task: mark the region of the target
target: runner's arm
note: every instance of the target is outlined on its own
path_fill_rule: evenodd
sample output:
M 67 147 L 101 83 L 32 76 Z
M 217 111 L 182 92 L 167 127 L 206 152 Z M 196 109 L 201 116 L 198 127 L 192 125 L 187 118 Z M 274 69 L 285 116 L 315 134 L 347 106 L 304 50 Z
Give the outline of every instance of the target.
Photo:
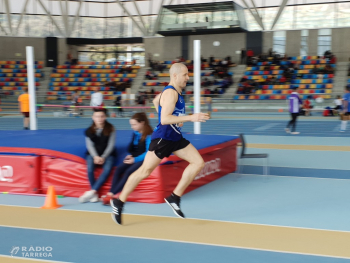
M 158 94 L 153 100 L 153 104 L 158 114 L 159 103 L 160 95 L 162 94 Z

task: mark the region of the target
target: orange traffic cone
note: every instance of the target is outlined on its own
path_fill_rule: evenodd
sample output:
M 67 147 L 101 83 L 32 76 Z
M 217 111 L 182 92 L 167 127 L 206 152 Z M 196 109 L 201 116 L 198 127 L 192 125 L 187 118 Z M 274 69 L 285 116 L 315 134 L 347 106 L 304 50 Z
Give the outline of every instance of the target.
M 154 113 L 150 113 L 149 116 L 150 118 L 154 118 L 155 117 Z
M 59 205 L 56 200 L 56 195 L 55 191 L 54 186 L 49 186 L 48 189 L 46 198 L 44 206 L 40 207 L 43 209 L 55 209 L 63 206 L 61 205 Z

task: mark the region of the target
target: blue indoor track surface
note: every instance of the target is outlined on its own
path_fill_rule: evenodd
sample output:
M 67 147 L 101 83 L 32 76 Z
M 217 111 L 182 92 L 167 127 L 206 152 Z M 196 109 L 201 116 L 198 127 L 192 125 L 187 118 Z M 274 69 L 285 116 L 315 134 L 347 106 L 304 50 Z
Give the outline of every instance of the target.
M 133 263 L 177 263 L 180 261 L 183 263 L 192 263 L 196 262 L 205 263 L 222 262 L 261 263 L 263 262 L 270 263 L 346 263 L 350 261 L 345 259 L 275 252 L 225 247 L 187 243 L 146 239 L 132 238 L 98 235 L 91 235 L 72 233 L 3 227 L 0 227 L 1 236 L 0 243 L 0 254 L 7 255 L 13 246 L 27 247 L 34 246 L 44 247 L 48 246 L 52 247 L 52 257 L 46 259 L 58 261 L 82 263 L 112 262 Z M 18 252 L 20 257 L 22 252 Z
M 8 263 L 26 262 L 22 260 L 12 261 L 10 252 L 12 247 L 49 246 L 53 248 L 51 258 L 30 258 L 44 262 L 103 263 L 107 262 L 134 263 L 296 263 L 350 263 L 350 164 L 350 125 L 345 133 L 340 133 L 340 118 L 325 118 L 318 114 L 308 117 L 299 117 L 297 124 L 298 135 L 287 134 L 284 129 L 290 118 L 288 113 L 266 112 L 219 112 L 212 113 L 213 119 L 201 124 L 201 136 L 193 135 L 193 123 L 185 123 L 183 129 L 184 137 L 190 140 L 199 149 L 237 138 L 237 134 L 244 133 L 247 145 L 246 154 L 268 153 L 269 174 L 263 175 L 264 159 L 238 160 L 242 172 L 229 174 L 184 195 L 181 200 L 181 208 L 187 219 L 177 218 L 166 203 L 154 204 L 127 202 L 124 207 L 123 226 L 117 225 L 111 218 L 111 207 L 96 203 L 79 203 L 79 199 L 70 197 L 56 198 L 61 207 L 55 210 L 45 210 L 40 208 L 45 203 L 45 196 L 31 196 L 0 193 L 0 262 Z M 41 148 L 70 153 L 83 158 L 86 151 L 83 131 L 92 124 L 87 112 L 85 117 L 78 118 L 70 117 L 54 118 L 45 113 L 38 118 L 39 131 L 22 131 L 23 118 L 6 116 L 0 118 L 0 146 Z M 129 118 L 108 118 L 117 130 L 117 146 L 121 159 L 131 139 Z M 151 121 L 152 128 L 158 124 L 154 117 Z M 241 152 L 241 147 L 237 148 L 237 157 Z M 21 250 L 15 256 L 22 257 Z

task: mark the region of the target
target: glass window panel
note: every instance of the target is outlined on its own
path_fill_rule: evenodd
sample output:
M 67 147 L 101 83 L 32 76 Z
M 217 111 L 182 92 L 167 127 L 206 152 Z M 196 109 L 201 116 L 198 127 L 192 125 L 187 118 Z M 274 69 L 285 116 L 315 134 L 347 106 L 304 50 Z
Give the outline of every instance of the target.
M 350 25 L 350 3 L 338 3 L 337 23 L 337 26 L 340 27 L 349 27 Z
M 331 40 L 331 35 L 328 36 L 324 35 L 319 35 L 318 38 L 318 56 L 323 56 L 326 50 L 331 50 L 331 44 L 332 38 Z
M 132 23 L 132 28 L 131 37 L 142 37 L 143 35 L 142 31 L 139 29 L 135 23 Z M 143 24 L 140 19 L 139 17 L 134 17 L 134 19 L 141 27 L 142 28 L 143 28 Z
M 107 37 L 110 38 L 116 38 L 120 36 L 120 29 L 121 19 L 120 17 L 117 17 L 113 18 L 108 18 L 107 21 Z
M 246 28 L 250 31 L 258 31 L 262 30 L 258 23 L 257 23 L 255 19 L 248 10 L 245 10 L 245 11 L 244 15 L 245 13 L 246 24 L 248 28 Z
M 27 26 L 26 30 L 28 34 L 28 36 L 35 37 L 45 37 L 50 35 L 49 28 L 48 24 L 49 26 L 50 21 L 47 15 L 29 15 L 28 14 L 26 23 L 27 22 L 26 26 Z
M 323 36 L 327 36 L 331 35 L 331 29 L 319 29 L 318 31 L 318 35 L 321 36 L 322 35 Z
M 308 54 L 308 35 L 309 31 L 307 30 L 301 30 L 301 42 L 300 55 L 303 56 L 307 56 Z
M 48 24 L 48 30 L 50 34 L 50 35 L 57 36 L 62 36 L 59 31 L 56 27 L 51 20 L 52 19 L 49 19 Z M 65 34 L 65 27 L 63 21 L 62 16 L 53 16 L 53 18 L 60 30 L 61 30 L 62 34 Z
M 293 29 L 293 20 L 294 14 L 293 16 L 294 11 L 294 7 L 290 6 L 286 6 L 284 10 L 279 19 L 274 27 L 275 30 L 281 29 L 284 30 L 289 29 Z
M 82 24 L 82 33 L 81 37 L 86 38 L 103 38 L 104 36 L 104 19 L 102 18 L 95 18 L 87 17 L 83 17 L 81 18 Z
M 334 27 L 335 25 L 335 13 L 334 4 L 323 4 L 319 5 L 301 5 L 297 6 L 296 19 L 296 28 L 318 28 L 323 27 L 321 28 Z
M 286 37 L 286 32 L 284 31 L 277 31 L 273 32 L 273 50 L 278 53 L 280 54 L 284 54 L 285 53 Z
M 268 30 L 270 29 L 275 18 L 277 14 L 279 8 L 275 7 L 271 8 L 269 8 L 265 9 L 265 12 L 263 20 L 265 29 Z M 277 27 L 277 24 L 276 25 Z
M 301 30 L 301 36 L 308 36 L 309 34 L 309 30 Z

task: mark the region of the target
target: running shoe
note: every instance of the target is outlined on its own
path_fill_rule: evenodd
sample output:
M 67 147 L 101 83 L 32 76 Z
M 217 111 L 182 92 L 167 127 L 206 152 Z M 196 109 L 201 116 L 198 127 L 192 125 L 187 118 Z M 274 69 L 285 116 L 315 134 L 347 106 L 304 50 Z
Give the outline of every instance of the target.
M 295 135 L 300 134 L 300 132 L 291 132 L 291 134 Z
M 185 216 L 182 212 L 180 208 L 180 200 L 181 199 L 177 200 L 171 195 L 170 196 L 164 199 L 168 205 L 172 208 L 174 213 L 178 216 L 182 218 L 185 218 Z
M 123 205 L 119 199 L 111 199 L 110 202 L 110 204 L 112 208 L 112 215 L 111 213 L 112 218 L 117 224 L 121 225 L 122 223 L 121 217 L 123 208 Z

